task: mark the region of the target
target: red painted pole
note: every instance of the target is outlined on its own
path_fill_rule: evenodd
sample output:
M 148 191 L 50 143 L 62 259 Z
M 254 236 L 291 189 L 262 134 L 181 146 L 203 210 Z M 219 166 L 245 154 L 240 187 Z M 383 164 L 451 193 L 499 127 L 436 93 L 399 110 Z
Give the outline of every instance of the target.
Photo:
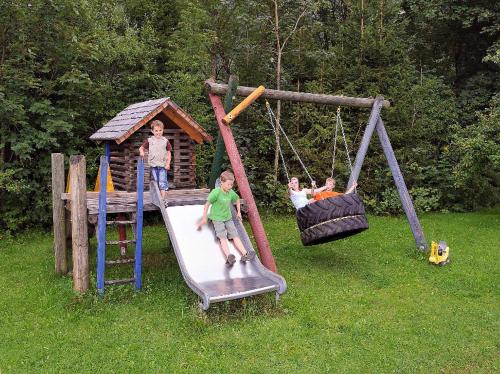
M 126 239 L 126 226 L 124 225 L 119 224 L 117 227 L 120 241 L 125 241 Z M 127 253 L 127 245 L 125 244 L 120 244 L 120 252 L 121 256 L 125 256 Z M 116 219 L 121 221 L 125 220 L 125 215 L 121 214 L 119 214 Z
M 277 272 L 276 264 L 272 255 L 269 243 L 263 227 L 257 207 L 251 191 L 249 183 L 230 127 L 223 124 L 222 120 L 226 114 L 224 110 L 222 102 L 219 96 L 209 93 L 209 97 L 216 116 L 217 123 L 224 141 L 228 156 L 242 197 L 245 201 L 248 207 L 248 214 L 249 220 L 263 265 L 273 272 Z

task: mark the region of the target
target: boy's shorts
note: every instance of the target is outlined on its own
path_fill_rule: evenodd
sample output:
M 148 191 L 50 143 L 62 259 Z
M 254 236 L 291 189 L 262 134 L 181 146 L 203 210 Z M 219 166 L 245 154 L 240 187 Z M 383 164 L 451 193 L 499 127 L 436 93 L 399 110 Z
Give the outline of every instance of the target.
M 227 221 L 212 221 L 215 230 L 216 236 L 220 239 L 233 239 L 239 236 L 236 228 L 233 221 L 231 219 Z
M 150 172 L 153 179 L 158 183 L 160 191 L 161 190 L 168 190 L 169 186 L 168 187 L 167 170 L 163 167 L 151 167 Z

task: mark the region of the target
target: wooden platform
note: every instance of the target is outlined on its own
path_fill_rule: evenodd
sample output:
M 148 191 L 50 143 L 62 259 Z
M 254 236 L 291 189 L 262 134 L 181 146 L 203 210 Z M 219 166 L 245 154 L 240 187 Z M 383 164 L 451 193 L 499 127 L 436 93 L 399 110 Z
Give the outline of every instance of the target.
M 181 205 L 201 204 L 205 203 L 210 189 L 175 189 L 167 192 L 166 200 L 170 206 Z M 136 211 L 136 192 L 107 192 L 107 213 L 127 213 Z M 88 215 L 98 215 L 99 192 L 87 192 L 86 198 Z M 159 210 L 159 208 L 152 204 L 149 191 L 144 191 L 144 210 L 147 211 Z M 66 208 L 71 210 L 71 199 L 70 194 L 64 193 L 61 196 L 62 200 L 66 201 Z

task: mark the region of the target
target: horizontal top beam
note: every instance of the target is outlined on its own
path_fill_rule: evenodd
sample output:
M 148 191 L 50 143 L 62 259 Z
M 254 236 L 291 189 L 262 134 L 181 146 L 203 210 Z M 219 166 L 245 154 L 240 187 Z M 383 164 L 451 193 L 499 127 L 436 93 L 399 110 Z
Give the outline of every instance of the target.
M 312 103 L 320 104 L 344 106 L 364 108 L 371 108 L 376 99 L 372 98 L 360 98 L 319 94 L 288 91 L 266 89 L 260 97 L 268 99 Z M 209 79 L 205 81 L 206 88 L 209 92 L 220 96 L 226 94 L 228 90 L 228 85 L 214 82 L 215 81 Z M 238 86 L 236 92 L 236 96 L 249 96 L 256 88 L 252 87 Z M 383 100 L 383 107 L 388 108 L 391 103 L 387 100 Z

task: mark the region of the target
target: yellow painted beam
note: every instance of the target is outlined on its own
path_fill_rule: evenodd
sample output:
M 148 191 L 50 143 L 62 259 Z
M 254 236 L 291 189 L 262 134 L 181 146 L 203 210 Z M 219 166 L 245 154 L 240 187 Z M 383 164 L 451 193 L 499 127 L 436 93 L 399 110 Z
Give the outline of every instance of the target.
M 237 116 L 262 95 L 266 89 L 262 85 L 258 87 L 248 96 L 229 113 L 221 120 L 226 126 L 232 123 Z

